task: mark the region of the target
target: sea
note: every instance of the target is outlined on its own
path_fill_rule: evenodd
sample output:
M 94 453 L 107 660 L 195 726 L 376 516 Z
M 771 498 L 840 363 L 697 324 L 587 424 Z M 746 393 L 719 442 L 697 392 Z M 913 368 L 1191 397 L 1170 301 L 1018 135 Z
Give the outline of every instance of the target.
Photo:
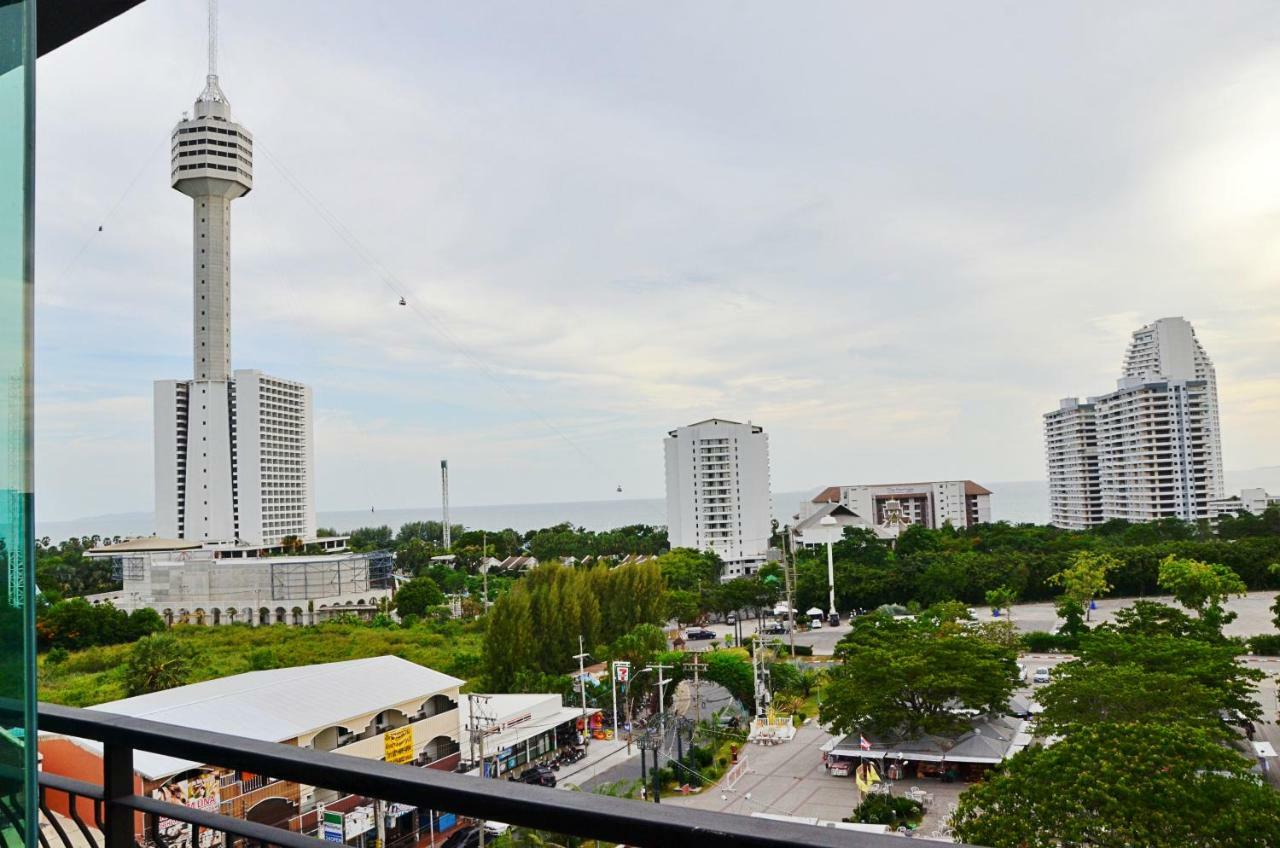
M 665 524 L 665 499 L 620 498 L 616 499 L 552 503 L 456 506 L 450 508 L 451 522 L 475 529 L 498 530 L 508 528 L 523 532 L 564 523 L 597 531 L 635 524 Z M 85 536 L 133 536 L 153 534 L 154 524 L 151 512 L 130 512 L 87 517 L 61 521 L 41 521 L 37 515 L 36 534 L 54 541 Z M 1048 485 L 1044 480 L 984 483 L 992 492 L 992 518 L 997 521 L 1044 524 L 1049 520 Z M 442 519 L 440 507 L 415 507 L 368 510 L 317 511 L 318 525 L 345 533 L 360 527 L 386 525 L 396 529 L 406 522 Z M 1261 487 L 1273 493 L 1280 492 L 1280 466 L 1226 472 L 1226 491 L 1233 494 L 1242 488 Z M 822 491 L 820 486 L 809 490 L 773 493 L 772 499 L 775 516 L 782 524 L 790 522 L 800 503 Z

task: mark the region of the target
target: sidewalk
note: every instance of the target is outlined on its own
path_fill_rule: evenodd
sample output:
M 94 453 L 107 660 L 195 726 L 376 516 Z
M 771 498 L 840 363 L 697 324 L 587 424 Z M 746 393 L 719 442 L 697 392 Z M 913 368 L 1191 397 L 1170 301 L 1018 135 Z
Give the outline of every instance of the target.
M 581 761 L 562 767 L 557 774 L 557 788 L 576 789 L 603 772 L 627 762 L 634 757 L 638 763 L 639 747 L 633 744 L 629 756 L 625 739 L 616 740 L 592 740 L 587 750 L 587 756 Z

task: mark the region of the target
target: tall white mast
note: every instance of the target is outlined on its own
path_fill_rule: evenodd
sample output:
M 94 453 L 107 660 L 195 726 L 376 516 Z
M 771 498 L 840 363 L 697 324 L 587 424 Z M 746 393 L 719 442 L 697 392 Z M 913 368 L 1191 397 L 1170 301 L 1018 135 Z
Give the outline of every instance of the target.
M 443 546 L 447 549 L 451 547 L 451 531 L 449 511 L 448 468 L 447 459 L 443 459 L 441 463 L 442 509 L 443 539 Z

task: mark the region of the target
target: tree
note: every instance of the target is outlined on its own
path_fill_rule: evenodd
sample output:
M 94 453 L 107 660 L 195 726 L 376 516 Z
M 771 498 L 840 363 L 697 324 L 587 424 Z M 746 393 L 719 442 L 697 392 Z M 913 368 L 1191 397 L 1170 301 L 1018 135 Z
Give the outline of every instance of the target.
M 1193 724 L 1221 734 L 1225 729 L 1218 714 L 1223 702 L 1220 693 L 1185 675 L 1174 672 L 1148 670 L 1137 664 L 1111 665 L 1074 661 L 1057 665 L 1052 683 L 1038 692 L 1037 699 L 1045 710 L 1037 719 L 1037 733 L 1066 735 L 1098 723 L 1124 724 L 1135 722 Z
M 1170 554 L 1160 563 L 1158 584 L 1172 594 L 1179 603 L 1195 612 L 1198 618 L 1213 625 L 1217 629 L 1235 619 L 1235 613 L 1224 612 L 1222 605 L 1231 596 L 1243 596 L 1247 590 L 1246 585 L 1234 571 L 1225 565 L 1215 563 L 1211 564 L 1191 559 L 1180 559 Z
M 951 820 L 960 841 L 999 848 L 1056 848 L 1060 846 L 1089 846 L 1093 848 L 1128 848 L 1134 846 L 1205 848 L 1250 848 L 1280 844 L 1280 793 L 1250 777 L 1250 762 L 1201 728 L 1178 724 L 1106 723 L 1087 726 L 1049 747 L 1033 746 L 1008 761 L 1001 770 L 965 791 Z
M 704 678 L 725 687 L 733 696 L 750 710 L 754 703 L 754 679 L 751 664 L 740 650 L 712 651 L 705 654 L 706 670 L 702 673 Z
M 349 538 L 349 546 L 353 551 L 361 552 L 393 548 L 393 533 L 389 526 L 384 525 L 377 527 L 363 527 L 352 531 Z
M 1017 602 L 1018 592 L 1007 585 L 986 591 L 985 596 L 986 603 L 995 610 L 1005 610 L 1008 618 L 1012 620 L 1012 606 Z
M 689 548 L 676 548 L 659 556 L 657 561 L 663 577 L 669 589 L 678 589 L 697 592 L 704 586 L 708 588 L 718 584 L 722 567 L 721 559 L 713 552 L 702 552 Z
M 422 576 L 408 581 L 395 593 L 394 600 L 396 610 L 400 616 L 413 615 L 421 617 L 426 615 L 429 609 L 444 604 L 446 600 L 440 588 L 430 577 Z
M 998 712 L 1006 707 L 1017 677 L 1016 651 L 926 616 L 916 621 L 896 621 L 886 614 L 877 613 L 858 619 L 850 633 L 837 645 L 836 656 L 841 664 L 831 671 L 821 710 L 821 720 L 840 734 L 862 729 L 897 738 L 911 738 L 922 733 L 954 734 L 968 726 L 960 711 Z
M 534 629 L 529 596 L 527 592 L 512 591 L 499 598 L 487 617 L 487 628 L 483 645 L 483 656 L 486 686 L 490 692 L 512 692 L 518 676 L 537 669 L 536 659 L 538 643 Z
M 1217 712 L 1237 713 L 1248 720 L 1261 720 L 1261 710 L 1255 698 L 1256 682 L 1266 676 L 1260 671 L 1242 665 L 1236 661 L 1244 646 L 1230 640 L 1210 641 L 1182 636 L 1154 635 L 1124 631 L 1111 625 L 1104 625 L 1081 637 L 1078 651 L 1079 661 L 1086 665 L 1102 665 L 1114 667 L 1136 667 L 1146 674 L 1169 674 L 1179 676 L 1190 690 L 1193 684 L 1214 694 Z M 1167 698 L 1176 697 L 1176 689 L 1165 694 Z
M 195 652 L 173 636 L 165 634 L 153 634 L 140 639 L 131 647 L 125 671 L 126 690 L 130 696 L 150 693 L 184 685 L 189 681 L 194 668 Z
M 1074 604 L 1085 613 L 1086 621 L 1094 599 L 1103 595 L 1110 590 L 1111 586 L 1107 579 L 1108 574 L 1120 566 L 1120 562 L 1111 554 L 1086 551 L 1077 551 L 1072 556 L 1070 566 L 1052 576 L 1046 582 L 1061 586 L 1064 602 L 1069 602 Z
M 698 595 L 691 591 L 678 589 L 667 592 L 668 604 L 667 616 L 679 623 L 691 623 L 697 621 L 703 612 Z
M 140 607 L 128 615 L 129 640 L 134 641 L 145 636 L 165 630 L 166 626 L 163 618 L 153 609 L 146 607 Z

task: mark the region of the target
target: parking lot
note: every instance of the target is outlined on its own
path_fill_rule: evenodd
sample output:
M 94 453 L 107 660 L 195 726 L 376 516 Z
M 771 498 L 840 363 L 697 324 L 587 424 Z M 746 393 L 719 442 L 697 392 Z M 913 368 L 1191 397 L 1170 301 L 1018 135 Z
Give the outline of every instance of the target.
M 1230 599 L 1226 605 L 1229 610 L 1237 613 L 1238 618 L 1223 629 L 1226 635 L 1249 636 L 1276 632 L 1270 608 L 1277 595 L 1271 592 L 1253 592 L 1243 597 Z M 1020 632 L 1051 631 L 1062 622 L 1049 602 L 1014 605 L 1012 617 L 1015 626 Z M 847 617 L 842 617 L 840 626 L 811 630 L 796 629 L 795 644 L 812 647 L 815 655 L 828 655 L 834 652 L 835 646 L 851 629 Z M 1135 598 L 1106 598 L 1096 601 L 1096 609 L 1090 611 L 1090 623 L 1109 622 L 1116 611 L 1132 604 Z M 710 650 L 713 641 L 723 645 L 725 638 L 735 633 L 735 626 L 723 623 L 713 623 L 705 627 L 715 633 L 717 639 L 689 641 L 685 649 L 693 651 Z M 757 621 L 751 618 L 741 621 L 740 628 L 743 636 L 755 634 Z M 975 607 L 979 620 L 993 619 L 991 607 Z M 1145 599 L 1177 606 L 1171 596 L 1153 596 Z M 789 636 L 776 636 L 786 642 Z

